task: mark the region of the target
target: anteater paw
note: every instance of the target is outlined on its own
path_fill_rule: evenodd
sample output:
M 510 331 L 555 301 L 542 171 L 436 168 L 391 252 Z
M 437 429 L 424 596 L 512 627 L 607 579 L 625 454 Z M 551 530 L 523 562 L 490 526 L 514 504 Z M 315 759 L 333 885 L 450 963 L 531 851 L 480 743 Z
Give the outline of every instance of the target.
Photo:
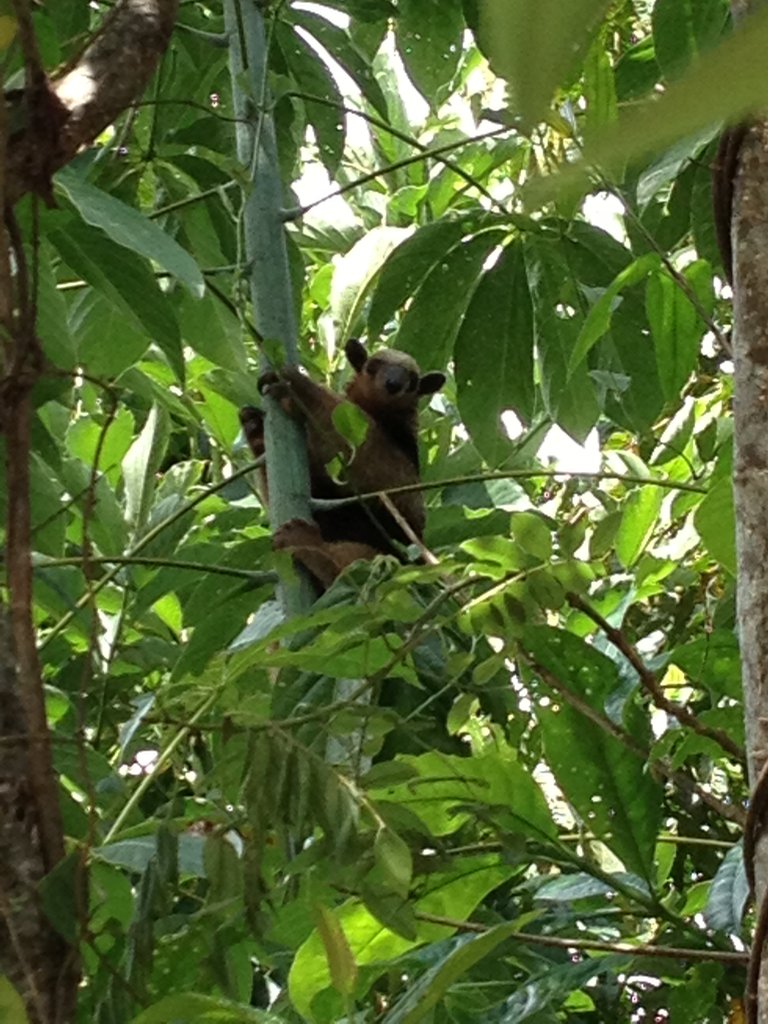
M 253 454 L 258 457 L 264 454 L 264 414 L 262 410 L 252 406 L 245 406 L 239 410 L 239 418 L 244 436 Z
M 285 383 L 277 372 L 271 370 L 263 373 L 259 377 L 257 386 L 260 394 L 268 394 L 279 399 L 285 392 Z

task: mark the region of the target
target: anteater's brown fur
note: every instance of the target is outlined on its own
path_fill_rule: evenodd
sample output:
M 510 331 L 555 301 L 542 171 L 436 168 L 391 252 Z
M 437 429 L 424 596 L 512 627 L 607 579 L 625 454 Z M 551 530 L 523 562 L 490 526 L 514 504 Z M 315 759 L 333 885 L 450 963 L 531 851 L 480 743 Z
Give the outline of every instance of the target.
M 416 362 L 405 353 L 385 348 L 369 357 L 359 340 L 350 340 L 344 349 L 356 373 L 342 396 L 316 383 L 292 365 L 263 378 L 259 386 L 281 400 L 286 411 L 306 421 L 312 498 L 333 499 L 419 483 L 418 436 L 418 398 L 438 391 L 446 377 L 437 371 L 422 375 Z M 327 587 L 344 568 L 359 558 L 371 558 L 380 553 L 399 554 L 396 543 L 407 544 L 411 540 L 380 501 L 371 501 L 328 510 L 316 510 L 313 522 L 292 521 L 283 525 L 274 536 L 275 547 L 290 550 L 323 587 Z M 368 415 L 368 430 L 364 441 L 354 452 L 333 425 L 333 412 L 346 398 Z M 422 539 L 425 522 L 424 500 L 419 490 L 391 496 L 394 506 L 417 538 Z M 263 416 L 250 406 L 240 412 L 245 434 L 255 455 L 263 454 Z M 343 482 L 332 479 L 325 467 L 340 454 L 346 465 Z

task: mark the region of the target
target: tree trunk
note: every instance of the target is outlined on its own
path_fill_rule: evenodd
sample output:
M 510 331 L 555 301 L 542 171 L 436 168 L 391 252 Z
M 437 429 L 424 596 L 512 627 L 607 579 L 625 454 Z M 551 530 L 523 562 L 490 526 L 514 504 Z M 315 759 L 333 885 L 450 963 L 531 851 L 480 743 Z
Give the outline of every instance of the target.
M 768 757 L 768 241 L 768 123 L 759 120 L 749 128 L 740 147 L 738 169 L 734 184 L 731 232 L 733 259 L 735 392 L 734 397 L 734 491 L 738 560 L 737 596 L 749 774 L 752 796 L 745 843 L 746 869 L 753 880 L 757 922 L 747 989 L 747 1020 L 768 1024 L 768 963 L 765 935 L 768 924 L 768 820 L 763 809 L 768 806 L 768 776 L 763 775 Z

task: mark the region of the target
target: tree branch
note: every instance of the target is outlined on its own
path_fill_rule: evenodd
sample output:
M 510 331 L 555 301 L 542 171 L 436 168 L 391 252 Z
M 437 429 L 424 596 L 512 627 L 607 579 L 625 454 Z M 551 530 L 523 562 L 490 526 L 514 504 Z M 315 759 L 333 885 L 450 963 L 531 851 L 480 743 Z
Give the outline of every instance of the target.
M 568 593 L 567 598 L 570 605 L 590 618 L 604 633 L 611 642 L 625 657 L 637 673 L 642 687 L 651 697 L 657 707 L 673 717 L 680 723 L 700 735 L 713 740 L 725 751 L 741 762 L 745 761 L 745 751 L 722 730 L 708 726 L 685 706 L 669 699 L 664 693 L 656 674 L 646 666 L 636 649 L 621 631 L 612 626 L 597 610 L 575 593 Z
M 6 168 L 6 201 L 11 206 L 30 190 L 41 191 L 43 181 L 71 160 L 80 149 L 91 142 L 123 112 L 144 90 L 168 44 L 177 13 L 178 0 L 120 0 L 99 30 L 75 61 L 48 81 L 49 108 L 45 111 L 36 107 L 38 116 L 28 118 L 24 128 L 9 139 Z

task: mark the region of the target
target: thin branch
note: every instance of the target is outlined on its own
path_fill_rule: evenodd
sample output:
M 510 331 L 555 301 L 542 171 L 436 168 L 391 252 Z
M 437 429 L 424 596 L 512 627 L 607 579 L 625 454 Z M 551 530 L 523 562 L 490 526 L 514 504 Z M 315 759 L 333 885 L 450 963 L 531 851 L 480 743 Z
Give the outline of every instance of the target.
M 417 149 L 427 158 L 434 157 L 481 194 L 501 213 L 505 214 L 509 212 L 504 203 L 499 200 L 479 181 L 452 159 L 439 153 L 436 149 L 432 149 L 426 144 L 371 114 L 328 98 L 296 91 L 290 91 L 283 94 L 283 98 L 294 97 L 307 102 L 317 103 L 337 109 L 345 115 L 358 117 L 375 127 L 387 132 L 395 138 Z M 477 140 L 470 136 L 464 143 L 470 143 Z
M 340 196 L 382 176 L 422 161 L 428 158 L 437 158 L 446 153 L 454 151 L 473 142 L 481 141 L 485 139 L 508 133 L 514 129 L 509 126 L 503 126 L 479 135 L 448 143 L 438 147 L 429 148 L 422 152 L 402 159 L 377 170 L 364 174 L 353 181 L 340 186 L 314 201 L 303 206 L 284 211 L 284 219 L 288 221 L 298 219 L 317 206 L 333 198 Z
M 237 479 L 249 473 L 263 463 L 263 457 L 236 471 L 226 478 L 205 488 L 202 492 L 191 499 L 165 519 L 159 522 L 138 540 L 127 553 L 128 557 L 134 557 L 183 516 L 213 494 L 224 488 Z M 83 594 L 70 610 L 62 616 L 41 641 L 39 646 L 41 650 L 57 636 L 72 620 L 76 615 L 90 600 L 90 594 Z M 90 586 L 90 590 L 96 593 L 111 582 L 120 572 L 121 566 L 117 565 Z
M 593 472 L 537 469 L 529 470 L 487 471 L 455 477 L 430 480 L 338 499 L 311 499 L 312 509 L 326 511 L 367 500 L 381 500 L 386 495 L 395 495 L 416 491 L 434 490 L 468 483 L 504 480 L 550 479 L 558 482 L 565 480 L 603 481 L 612 480 L 628 484 L 653 486 L 669 490 L 677 490 L 689 493 L 706 494 L 708 489 L 703 485 L 663 478 L 599 471 Z
M 547 685 L 560 695 L 568 704 L 622 744 L 627 749 L 645 762 L 649 762 L 650 752 L 637 743 L 628 733 L 575 694 L 550 672 L 526 654 L 526 660 Z M 726 803 L 715 796 L 684 772 L 672 767 L 666 759 L 660 758 L 652 761 L 652 767 L 685 794 L 696 797 L 726 820 L 731 821 L 743 828 L 746 820 L 746 814 L 740 807 Z
M 605 715 L 589 704 L 571 690 L 551 672 L 527 654 L 525 659 L 550 689 L 560 695 L 567 704 L 583 716 L 620 743 L 630 752 L 644 762 L 648 760 L 649 751 L 633 739 L 628 732 Z
M 629 641 L 622 631 L 614 627 L 592 606 L 573 592 L 566 594 L 569 604 L 592 620 L 604 633 L 614 646 L 621 652 L 637 673 L 643 688 L 651 697 L 656 706 L 699 735 L 714 741 L 726 752 L 743 764 L 746 752 L 722 730 L 707 725 L 685 706 L 666 697 L 657 677 L 646 665 L 636 649 Z
M 227 576 L 240 579 L 256 585 L 262 585 L 275 582 L 279 579 L 275 572 L 249 570 L 219 564 L 182 560 L 136 556 L 105 556 L 88 558 L 89 565 L 119 565 L 128 566 L 137 565 L 152 568 L 164 568 L 188 570 L 202 573 Z M 71 557 L 38 559 L 34 567 L 47 569 L 68 566 L 82 566 L 82 558 L 78 556 Z
M 592 950 L 602 952 L 668 959 L 679 959 L 690 962 L 715 962 L 728 965 L 743 966 L 749 961 L 746 953 L 717 950 L 706 950 L 677 947 L 667 947 L 648 945 L 633 945 L 626 943 L 613 943 L 579 937 L 567 938 L 523 932 L 513 932 L 508 936 L 509 940 L 519 941 L 541 946 L 569 950 Z M 492 930 L 493 926 L 478 922 L 457 920 L 449 917 L 416 911 L 414 917 L 424 922 L 448 927 L 461 932 L 484 934 Z
M 648 246 L 658 255 L 665 268 L 677 286 L 682 291 L 702 321 L 711 332 L 724 352 L 731 354 L 731 345 L 720 328 L 703 306 L 691 285 L 685 277 L 675 266 L 668 254 L 662 248 L 656 239 L 643 222 L 637 215 L 620 189 L 601 176 L 600 183 L 605 190 L 616 197 L 621 203 L 624 209 L 624 213 L 643 237 Z

